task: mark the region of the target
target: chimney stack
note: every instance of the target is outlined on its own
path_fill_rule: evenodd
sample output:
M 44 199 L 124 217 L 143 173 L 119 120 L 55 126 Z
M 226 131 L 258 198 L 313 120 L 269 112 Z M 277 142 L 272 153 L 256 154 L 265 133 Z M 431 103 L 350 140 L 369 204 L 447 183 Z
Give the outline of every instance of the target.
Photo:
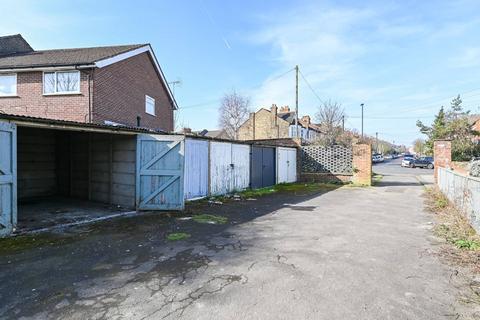
M 288 105 L 286 106 L 284 106 L 280 108 L 280 113 L 289 113 L 290 111 L 290 109 Z
M 192 133 L 192 129 L 190 128 L 183 128 L 183 133 L 186 134 L 191 134 Z
M 301 121 L 305 123 L 306 125 L 310 125 L 311 121 L 311 120 L 310 116 L 306 115 L 305 117 L 304 115 L 301 119 Z
M 271 108 L 271 112 L 274 117 L 278 116 L 277 115 L 277 111 L 278 109 L 276 104 L 272 104 Z

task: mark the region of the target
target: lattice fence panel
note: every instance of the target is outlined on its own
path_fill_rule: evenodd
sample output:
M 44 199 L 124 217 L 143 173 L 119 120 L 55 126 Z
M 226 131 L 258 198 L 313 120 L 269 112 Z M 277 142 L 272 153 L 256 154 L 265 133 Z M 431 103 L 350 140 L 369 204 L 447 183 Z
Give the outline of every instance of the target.
M 322 173 L 345 174 L 352 174 L 353 170 L 352 159 L 353 161 L 352 149 L 340 146 L 325 147 L 317 146 L 302 146 L 302 172 L 311 173 Z

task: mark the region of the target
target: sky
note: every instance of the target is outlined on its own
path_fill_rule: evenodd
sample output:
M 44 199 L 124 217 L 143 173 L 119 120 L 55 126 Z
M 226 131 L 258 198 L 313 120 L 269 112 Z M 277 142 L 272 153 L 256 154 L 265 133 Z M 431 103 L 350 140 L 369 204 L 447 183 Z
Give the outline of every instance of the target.
M 452 98 L 461 93 L 465 107 L 475 113 L 480 112 L 480 0 L 413 1 L 368 1 L 252 0 L 232 1 L 208 0 L 146 1 L 72 1 L 0 0 L 0 12 L 9 12 L 0 21 L 0 36 L 21 33 L 34 49 L 46 49 L 141 43 L 151 43 L 168 81 L 181 81 L 173 90 L 179 105 L 178 124 L 196 130 L 218 128 L 218 109 L 222 95 L 234 91 L 249 98 L 253 110 L 273 105 L 295 107 L 295 74 L 293 69 L 297 64 L 301 72 L 299 83 L 299 114 L 313 117 L 322 101 L 335 101 L 342 104 L 347 116 L 346 127 L 360 130 L 361 103 L 365 104 L 364 132 L 373 135 L 378 132 L 380 139 L 410 146 L 414 138 L 421 137 L 415 124 L 417 119 L 430 123 L 441 105 L 447 106 Z

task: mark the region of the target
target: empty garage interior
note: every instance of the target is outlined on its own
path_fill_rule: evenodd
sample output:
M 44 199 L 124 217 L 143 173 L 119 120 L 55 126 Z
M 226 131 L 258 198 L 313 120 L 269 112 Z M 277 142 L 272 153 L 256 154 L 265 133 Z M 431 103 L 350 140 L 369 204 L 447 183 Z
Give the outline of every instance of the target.
M 136 135 L 73 131 L 25 127 L 18 126 L 17 135 L 17 175 L 18 229 L 36 229 L 64 223 L 76 222 L 104 216 L 134 209 L 135 205 L 135 173 L 136 151 Z

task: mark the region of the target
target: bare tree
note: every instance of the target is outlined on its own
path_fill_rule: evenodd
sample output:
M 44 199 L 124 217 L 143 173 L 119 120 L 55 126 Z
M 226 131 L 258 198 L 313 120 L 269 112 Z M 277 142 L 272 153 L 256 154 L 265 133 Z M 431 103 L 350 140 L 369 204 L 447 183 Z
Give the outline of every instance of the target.
M 249 105 L 250 101 L 248 97 L 241 96 L 234 91 L 230 92 L 232 93 L 225 94 L 221 101 L 221 105 L 219 109 L 219 124 L 220 128 L 224 130 L 227 136 L 231 139 L 238 139 L 238 130 L 243 123 L 247 120 L 250 112 L 250 108 Z
M 320 139 L 320 143 L 326 145 L 332 145 L 337 143 L 337 140 L 342 133 L 342 121 L 344 120 L 345 114 L 344 109 L 340 103 L 328 100 L 320 105 L 316 114 L 316 119 L 318 122 L 322 131 L 322 134 Z
M 425 153 L 425 140 L 418 138 L 413 141 L 413 146 L 415 153 L 422 155 Z

